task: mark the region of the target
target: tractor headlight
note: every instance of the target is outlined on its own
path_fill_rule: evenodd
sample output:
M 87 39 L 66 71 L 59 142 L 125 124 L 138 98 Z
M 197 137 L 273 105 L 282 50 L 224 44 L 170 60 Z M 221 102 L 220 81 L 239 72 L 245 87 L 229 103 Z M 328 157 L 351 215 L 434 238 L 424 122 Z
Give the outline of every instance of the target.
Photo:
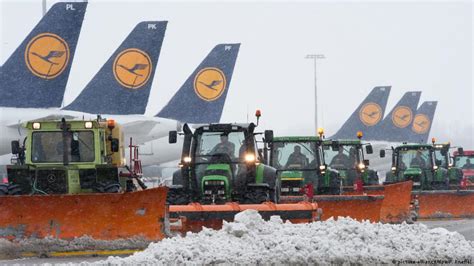
M 90 121 L 88 121 L 84 123 L 84 127 L 87 129 L 91 129 L 93 127 L 93 123 Z
M 36 130 L 39 130 L 41 127 L 41 123 L 37 122 L 35 122 L 32 124 L 32 128 Z
M 390 169 L 393 171 L 396 171 L 397 168 L 394 166 Z
M 437 170 L 438 168 L 437 164 L 436 166 L 435 164 L 433 167 L 433 170 Z
M 192 162 L 191 161 L 191 157 L 190 156 L 187 156 L 183 157 L 183 162 L 188 163 Z
M 247 153 L 245 156 L 245 160 L 247 163 L 251 163 L 255 162 L 255 158 L 256 159 L 254 154 L 250 153 Z
M 364 163 L 360 163 L 358 166 L 359 170 L 364 170 L 366 166 L 365 165 Z
M 320 164 L 319 169 L 322 171 L 326 170 L 326 165 L 321 165 Z

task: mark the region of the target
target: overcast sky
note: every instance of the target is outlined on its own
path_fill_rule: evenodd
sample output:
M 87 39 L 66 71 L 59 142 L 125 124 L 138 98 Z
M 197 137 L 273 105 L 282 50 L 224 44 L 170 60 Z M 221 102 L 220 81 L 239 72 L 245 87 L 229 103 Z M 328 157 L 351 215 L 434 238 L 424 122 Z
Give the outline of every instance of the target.
M 328 135 L 335 133 L 374 86 L 391 84 L 392 88 L 386 114 L 407 90 L 423 90 L 420 102 L 427 100 L 439 100 L 431 134 L 441 140 L 474 148 L 473 37 L 473 6 L 471 2 L 346 2 L 209 2 L 95 1 L 91 0 L 88 6 L 65 95 L 65 104 L 71 103 L 138 22 L 145 20 L 169 20 L 146 114 L 154 115 L 161 109 L 215 44 L 230 42 L 242 42 L 222 119 L 229 122 L 246 122 L 248 112 L 252 119 L 255 108 L 262 109 L 262 128 L 273 128 L 276 134 L 314 134 L 314 107 L 313 62 L 304 58 L 306 54 L 317 53 L 323 54 L 328 58 L 318 63 L 318 81 L 320 120 Z M 42 1 L 1 1 L 1 64 L 6 60 L 41 18 Z M 47 1 L 48 8 L 56 1 Z

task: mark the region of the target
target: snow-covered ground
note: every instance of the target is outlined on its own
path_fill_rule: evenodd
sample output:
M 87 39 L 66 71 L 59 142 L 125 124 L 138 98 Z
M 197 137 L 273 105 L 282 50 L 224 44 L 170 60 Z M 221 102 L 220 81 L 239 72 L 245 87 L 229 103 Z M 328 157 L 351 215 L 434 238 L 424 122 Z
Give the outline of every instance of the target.
M 396 263 L 405 261 L 440 261 L 453 263 L 463 261 L 474 262 L 474 242 L 468 241 L 459 233 L 440 228 L 430 229 L 422 224 L 409 225 L 405 224 L 394 225 L 356 221 L 348 218 L 343 218 L 308 224 L 299 224 L 283 223 L 279 217 L 274 217 L 268 222 L 264 221 L 256 211 L 248 210 L 236 215 L 234 222 L 224 224 L 223 229 L 217 231 L 208 229 L 196 234 L 188 233 L 186 237 L 176 237 L 150 244 L 146 250 L 125 258 L 111 257 L 95 264 L 174 264 L 179 263 L 202 264 L 231 263 L 235 264 L 308 263 L 363 263 Z

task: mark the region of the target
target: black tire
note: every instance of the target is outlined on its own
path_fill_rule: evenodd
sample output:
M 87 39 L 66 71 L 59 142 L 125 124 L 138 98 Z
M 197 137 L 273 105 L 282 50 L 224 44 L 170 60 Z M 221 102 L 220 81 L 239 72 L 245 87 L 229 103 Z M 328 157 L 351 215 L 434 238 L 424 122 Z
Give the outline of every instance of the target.
M 22 190 L 20 186 L 16 184 L 10 184 L 12 185 L 8 185 L 8 194 L 11 195 L 22 195 Z
M 112 183 L 107 185 L 104 187 L 104 192 L 107 193 L 116 193 L 120 192 L 121 188 L 120 184 L 116 183 Z
M 6 184 L 0 184 L 0 196 L 3 196 L 8 195 L 8 185 Z
M 167 204 L 172 205 L 186 205 L 190 203 L 190 198 L 188 194 L 186 194 L 185 190 L 181 187 L 178 188 L 174 187 L 170 187 L 168 191 L 167 198 Z
M 280 181 L 278 179 L 275 183 L 275 187 L 269 191 L 269 201 L 276 203 L 279 203 L 280 199 L 281 187 Z
M 249 187 L 244 195 L 244 203 L 247 204 L 259 204 L 264 202 L 268 199 L 270 192 L 268 188 L 260 187 Z

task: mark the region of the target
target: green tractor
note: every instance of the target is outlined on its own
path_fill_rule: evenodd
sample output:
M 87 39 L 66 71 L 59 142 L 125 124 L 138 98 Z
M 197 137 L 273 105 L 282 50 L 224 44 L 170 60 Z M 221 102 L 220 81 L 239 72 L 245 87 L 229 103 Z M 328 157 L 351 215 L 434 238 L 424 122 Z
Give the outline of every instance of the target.
M 114 193 L 124 190 L 130 191 L 134 189 L 134 184 L 128 177 L 119 175 L 119 168 L 123 167 L 125 162 L 121 128 L 112 120 L 99 119 L 95 120 L 84 120 L 66 121 L 63 117 L 62 121 L 35 121 L 26 123 L 27 135 L 21 147 L 19 141 L 12 141 L 12 152 L 14 156 L 13 164 L 7 166 L 8 184 L 0 184 L 0 195 L 65 194 L 94 193 Z
M 437 159 L 435 146 L 428 144 L 411 144 L 403 143 L 403 144 L 394 148 L 392 146 L 392 166 L 391 171 L 387 172 L 386 177 L 386 183 L 392 183 L 410 180 L 413 180 L 413 190 L 428 190 L 449 189 L 449 182 L 448 169 L 441 167 L 442 163 L 441 158 Z M 446 150 L 440 149 L 438 154 L 445 156 Z M 381 158 L 385 157 L 385 150 L 380 150 L 380 156 Z
M 436 143 L 436 141 L 433 137 L 432 141 L 434 149 L 435 161 L 436 165 L 447 170 L 448 180 L 449 184 L 452 185 L 459 186 L 463 177 L 463 173 L 462 169 L 454 165 L 451 158 L 449 150 L 452 148 L 449 142 L 445 143 Z
M 345 140 L 325 140 L 323 143 L 324 156 L 330 168 L 338 171 L 341 177 L 343 186 L 353 186 L 357 180 L 361 180 L 363 185 L 379 185 L 379 179 L 376 171 L 368 168 L 369 164 L 369 160 L 364 158 L 364 151 L 363 147 L 365 146 L 365 152 L 372 155 L 373 151 L 372 145 L 361 142 L 362 135 L 359 132 L 359 139 Z
M 254 133 L 256 126 L 253 122 L 249 124 L 210 124 L 197 127 L 193 132 L 186 123 L 183 127 L 184 140 L 180 165 L 180 169 L 173 174 L 173 182 L 168 194 L 168 203 L 172 205 L 183 205 L 192 202 L 199 202 L 205 204 L 221 204 L 227 202 L 235 202 L 257 204 L 269 200 L 277 203 L 279 199 L 279 183 L 276 177 L 276 170 L 272 167 L 265 165 L 262 157 L 258 150 L 255 135 L 260 133 Z M 170 131 L 169 143 L 177 143 L 177 131 Z M 274 133 L 268 129 L 265 133 L 265 140 L 271 141 Z
M 281 184 L 281 196 L 300 196 L 303 192 L 303 188 L 310 183 L 317 194 L 340 194 L 340 178 L 337 172 L 331 169 L 327 169 L 322 150 L 322 141 L 320 137 L 316 136 L 291 136 L 289 137 L 274 137 L 272 142 L 266 141 L 265 146 L 265 154 L 269 154 L 269 162 L 271 166 L 277 169 L 277 174 Z

